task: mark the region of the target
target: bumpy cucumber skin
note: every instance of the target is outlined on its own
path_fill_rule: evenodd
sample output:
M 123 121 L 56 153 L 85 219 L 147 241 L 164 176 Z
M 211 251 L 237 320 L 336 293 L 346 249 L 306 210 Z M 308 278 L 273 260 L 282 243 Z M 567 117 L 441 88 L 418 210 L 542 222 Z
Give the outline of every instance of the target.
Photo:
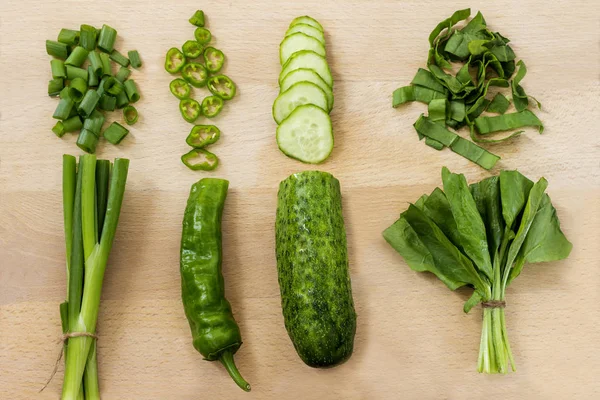
M 340 185 L 338 180 L 328 173 L 316 171 L 306 171 L 292 175 L 280 183 L 276 221 L 276 248 L 278 275 L 285 326 L 299 356 L 310 367 L 324 367 L 336 365 L 348 359 L 352 353 L 356 328 L 356 315 L 353 303 L 348 264 L 346 236 L 342 212 Z

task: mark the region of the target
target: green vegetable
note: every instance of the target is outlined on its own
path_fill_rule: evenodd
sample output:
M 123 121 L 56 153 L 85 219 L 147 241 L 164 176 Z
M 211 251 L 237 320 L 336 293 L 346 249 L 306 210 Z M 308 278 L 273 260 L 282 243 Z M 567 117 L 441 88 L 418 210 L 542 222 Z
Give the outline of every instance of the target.
M 83 121 L 83 128 L 93 133 L 99 137 L 104 123 L 105 119 L 104 115 L 100 112 L 95 109 L 90 116 Z
M 111 143 L 116 145 L 120 143 L 125 137 L 129 133 L 128 129 L 127 129 L 117 122 L 115 120 L 103 133 L 104 138 Z
M 212 153 L 204 149 L 196 148 L 185 154 L 181 156 L 181 160 L 184 165 L 193 170 L 203 170 L 207 171 L 214 170 L 218 165 L 218 157 Z
M 319 22 L 313 18 L 309 16 L 301 16 L 293 19 L 289 26 L 290 28 L 295 26 L 299 24 L 306 24 L 312 26 L 317 29 L 323 32 L 323 28 Z
M 201 114 L 201 105 L 194 99 L 187 98 L 181 100 L 179 104 L 180 113 L 184 119 L 188 122 L 193 123 Z
M 87 68 L 88 72 L 88 87 L 97 87 L 99 84 L 99 79 L 98 75 L 94 72 L 93 67 L 89 64 Z
M 141 98 L 134 80 L 130 79 L 124 82 L 124 88 L 128 98 L 131 103 L 135 103 L 136 102 Z
M 236 91 L 236 87 L 232 80 L 228 77 L 224 75 L 217 75 L 209 78 L 206 84 L 210 92 L 214 95 L 224 100 L 228 100 L 232 99 L 235 95 Z
M 83 124 L 79 116 L 76 115 L 63 121 L 58 121 L 52 129 L 52 130 L 58 137 L 62 137 L 65 133 L 74 132 L 82 128 Z
M 213 47 L 208 47 L 204 49 L 203 55 L 205 62 L 206 67 L 209 72 L 215 73 L 221 70 L 223 66 L 225 61 L 225 57 L 223 52 Z
M 276 220 L 276 244 L 277 266 L 285 326 L 299 356 L 308 365 L 314 367 L 324 367 L 338 364 L 349 358 L 352 352 L 356 327 L 356 314 L 354 310 L 348 264 L 346 237 L 342 212 L 340 185 L 338 180 L 328 173 L 316 171 L 304 171 L 290 176 L 280 184 Z
M 108 76 L 112 76 L 112 70 L 110 60 L 111 62 L 110 57 L 108 54 L 104 53 L 98 53 L 102 64 L 102 77 Z
M 79 134 L 76 143 L 77 146 L 84 151 L 91 154 L 95 153 L 96 149 L 99 139 L 94 133 L 86 129 L 82 129 Z
M 392 106 L 397 107 L 408 102 L 419 101 L 428 104 L 430 121 L 456 130 L 468 125 L 473 142 L 492 144 L 506 141 L 520 135 L 523 131 L 515 132 L 503 138 L 485 139 L 479 136 L 492 132 L 524 126 L 538 126 L 542 130 L 542 123 L 530 112 L 525 116 L 513 116 L 503 115 L 496 117 L 480 116 L 485 111 L 501 114 L 505 113 L 510 104 L 509 100 L 501 93 L 497 93 L 492 101 L 486 98 L 489 86 L 512 87 L 513 101 L 518 112 L 524 112 L 528 104 L 528 97 L 520 84 L 526 73 L 525 65 L 522 60 L 515 64 L 515 54 L 508 44 L 509 40 L 497 32 L 490 31 L 481 12 L 460 29 L 455 28 L 456 24 L 469 18 L 471 9 L 457 10 L 453 15 L 441 22 L 434 28 L 429 37 L 430 48 L 427 61 L 427 69 L 420 68 L 409 86 L 402 87 L 395 90 L 392 97 Z M 426 144 L 438 150 L 444 145 L 450 147 L 455 152 L 485 168 L 491 168 L 499 157 L 464 139 L 460 138 L 453 141 L 451 146 L 430 135 L 425 135 L 417 129 L 419 140 L 426 136 Z M 456 133 L 436 128 L 436 132 L 451 137 Z M 423 124 L 423 121 L 416 121 L 415 128 Z M 519 67 L 517 74 L 511 79 L 517 66 Z
M 80 115 L 87 117 L 94 111 L 100 99 L 100 95 L 98 95 L 97 91 L 93 89 L 89 89 L 86 93 L 82 100 L 77 109 Z
M 181 70 L 182 76 L 188 83 L 195 87 L 202 87 L 206 85 L 208 77 L 208 72 L 205 66 L 199 63 L 192 62 L 185 64 Z
M 129 105 L 123 108 L 123 114 L 125 121 L 128 125 L 132 125 L 136 123 L 138 119 L 138 114 L 137 109 L 133 106 Z
M 88 70 L 86 69 L 81 68 L 68 65 L 64 68 L 66 68 L 67 78 L 69 80 L 73 80 L 77 78 L 81 78 L 82 79 L 86 82 L 88 81 Z
M 169 85 L 171 93 L 180 100 L 184 99 L 189 98 L 191 91 L 191 86 L 184 79 L 180 78 L 175 78 Z
M 113 96 L 111 96 L 105 93 L 104 92 L 101 96 L 99 101 L 98 106 L 101 110 L 110 111 L 114 111 L 116 108 L 117 102 L 117 98 Z M 127 101 L 127 98 L 125 94 L 125 98 Z
M 46 50 L 48 54 L 59 59 L 63 60 L 67 59 L 68 53 L 68 46 L 64 43 L 59 42 L 50 40 L 46 40 Z
M 78 31 L 70 29 L 62 28 L 58 36 L 57 41 L 65 44 L 69 46 L 75 46 L 79 44 L 80 33 Z
M 208 145 L 216 143 L 220 137 L 220 129 L 213 125 L 195 125 L 186 139 L 186 143 L 192 147 L 197 148 L 202 148 Z
M 166 55 L 165 66 L 165 70 L 172 74 L 179 72 L 183 68 L 186 63 L 186 59 L 182 52 L 178 49 L 173 47 L 174 48 L 169 49 Z
M 103 51 L 112 55 L 113 50 L 117 35 L 117 31 L 113 28 L 105 24 L 101 28 L 98 40 L 98 47 Z
M 64 62 L 61 60 L 56 59 L 52 59 L 50 63 L 51 64 L 51 68 L 52 78 L 55 79 L 60 78 L 64 79 L 67 77 Z
M 128 57 L 130 61 L 132 67 L 137 69 L 141 67 L 142 66 L 142 62 L 138 51 L 136 50 L 130 50 L 132 51 L 128 51 Z
M 61 78 L 54 78 L 48 82 L 48 95 L 51 96 L 58 96 L 64 88 L 64 80 Z
M 109 76 L 111 77 L 106 77 L 101 84 L 104 92 L 108 93 L 109 95 L 116 96 L 120 94 L 120 93 L 124 91 L 124 85 L 119 82 L 115 77 Z
M 187 40 L 182 46 L 182 51 L 184 56 L 188 59 L 193 59 L 197 58 L 201 55 L 202 55 L 203 46 L 201 44 L 194 40 Z
M 202 100 L 201 107 L 202 115 L 208 118 L 212 118 L 218 115 L 221 111 L 223 107 L 224 103 L 222 99 L 216 96 L 207 96 Z
M 324 44 L 313 37 L 300 32 L 288 36 L 286 36 L 280 44 L 280 64 L 283 65 L 289 60 L 292 55 L 299 51 L 312 51 L 325 58 L 326 52 Z
M 120 83 L 124 83 L 129 77 L 131 73 L 131 72 L 128 68 L 121 66 L 118 71 L 115 77 Z
M 97 31 L 95 27 L 88 25 L 80 25 L 80 39 L 79 44 L 85 49 L 91 52 L 91 51 L 95 50 L 96 46 L 97 36 Z
M 70 83 L 68 93 L 69 97 L 73 102 L 78 103 L 82 100 L 88 88 L 87 81 L 81 78 L 74 78 Z
M 205 24 L 205 19 L 204 12 L 201 10 L 196 10 L 194 14 L 189 20 L 191 24 L 199 27 L 203 27 Z
M 124 194 L 129 162 L 127 159 L 115 159 L 109 179 L 110 163 L 106 161 L 97 161 L 94 155 L 81 155 L 77 174 L 75 158 L 71 156 L 63 156 L 63 201 L 67 255 L 67 301 L 66 306 L 61 305 L 61 316 L 65 332 L 84 332 L 95 334 L 103 280 L 109 255 L 115 235 Z M 66 347 L 65 373 L 61 399 L 70 400 L 81 399 L 82 381 L 85 380 L 86 398 L 99 398 L 97 386 L 95 347 L 95 339 L 85 336 L 69 338 Z M 99 221 L 103 221 L 103 228 L 98 228 Z M 106 196 L 106 203 L 100 201 Z
M 88 56 L 88 51 L 80 46 L 76 46 L 72 51 L 67 58 L 64 63 L 65 65 L 69 65 L 77 67 L 81 67 L 83 63 L 84 63 Z
M 435 189 L 429 196 L 425 195 L 407 209 L 394 224 L 383 232 L 384 239 L 403 257 L 410 268 L 418 272 L 428 271 L 435 274 L 451 291 L 463 286 L 473 287 L 474 292 L 463 308 L 466 313 L 480 301 L 483 307 L 483 324 L 478 365 L 478 371 L 486 373 L 507 373 L 509 366 L 516 370 L 506 331 L 504 309 L 507 284 L 519 275 L 526 262 L 554 261 L 566 258 L 573 247 L 561 231 L 559 222 L 548 195 L 544 193 L 548 184 L 543 177 L 535 184 L 516 171 L 502 171 L 499 176 L 490 177 L 469 186 L 463 175 L 454 174 L 444 167 L 442 171 L 443 190 Z
M 220 360 L 236 384 L 245 391 L 250 391 L 250 386 L 240 374 L 234 362 L 233 356 L 239 349 L 242 343 L 240 330 L 233 316 L 230 304 L 225 297 L 222 270 L 222 247 L 221 220 L 229 182 L 221 179 L 205 178 L 192 185 L 183 220 L 180 268 L 182 286 L 182 297 L 185 313 L 191 328 L 194 348 L 208 361 Z
M 110 56 L 109 57 L 110 59 L 123 67 L 128 67 L 130 62 L 128 58 L 123 55 L 115 49 L 110 52 Z
M 55 119 L 64 120 L 68 118 L 69 118 L 72 109 L 74 105 L 74 102 L 69 98 L 62 98 L 59 102 L 57 106 L 53 115 L 54 120 Z
M 199 27 L 194 31 L 194 36 L 197 42 L 198 42 L 202 45 L 204 45 L 210 42 L 212 37 L 211 32 L 207 29 L 203 27 Z

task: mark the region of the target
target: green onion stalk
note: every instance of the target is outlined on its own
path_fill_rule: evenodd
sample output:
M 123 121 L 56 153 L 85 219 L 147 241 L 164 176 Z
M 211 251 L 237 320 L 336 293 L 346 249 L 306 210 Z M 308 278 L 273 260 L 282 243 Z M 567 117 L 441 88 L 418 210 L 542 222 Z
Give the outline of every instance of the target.
M 65 370 L 62 394 L 62 400 L 100 399 L 98 383 L 96 345 L 95 334 L 104 274 L 109 254 L 114 240 L 124 194 L 129 164 L 129 160 L 116 158 L 113 165 L 107 160 L 96 160 L 96 156 L 87 154 L 80 157 L 78 166 L 75 157 L 68 155 L 63 155 L 63 200 L 64 222 L 67 262 L 67 301 L 60 305 L 63 334 L 89 334 L 89 336 L 70 336 L 65 346 Z

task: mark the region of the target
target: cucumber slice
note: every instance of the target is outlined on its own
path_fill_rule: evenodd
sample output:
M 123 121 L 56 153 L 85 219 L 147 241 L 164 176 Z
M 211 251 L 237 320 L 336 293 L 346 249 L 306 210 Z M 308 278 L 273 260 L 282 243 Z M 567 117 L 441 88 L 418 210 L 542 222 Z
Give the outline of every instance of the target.
M 318 21 L 311 17 L 307 16 L 301 16 L 296 18 L 290 23 L 290 27 L 291 27 L 298 24 L 305 24 L 310 25 L 316 28 L 322 32 L 324 31 L 323 27 L 321 25 Z
M 273 116 L 277 124 L 281 124 L 297 107 L 307 104 L 313 104 L 325 110 L 327 109 L 327 98 L 325 92 L 315 84 L 310 82 L 298 82 L 282 93 L 278 96 L 273 105 Z
M 280 62 L 282 66 L 295 52 L 306 50 L 310 50 L 324 57 L 326 54 L 324 45 L 316 39 L 303 33 L 299 32 L 284 38 L 280 45 Z
M 311 104 L 306 104 L 295 109 L 290 116 L 281 123 L 277 129 L 277 142 L 281 151 L 288 156 L 299 160 L 303 162 L 316 164 L 325 160 L 330 154 L 333 149 L 334 141 L 331 122 L 329 115 L 321 108 Z
M 310 25 L 302 23 L 294 25 L 287 30 L 285 36 L 289 36 L 295 33 L 300 32 L 313 37 L 321 42 L 325 47 L 325 40 L 324 33 L 320 30 Z
M 320 87 L 325 93 L 327 97 L 327 111 L 331 112 L 334 102 L 334 98 L 332 90 L 316 72 L 310 69 L 304 68 L 300 68 L 289 73 L 282 81 L 280 89 L 281 94 L 297 83 L 305 81 L 313 83 Z
M 333 79 L 328 65 L 326 59 L 322 56 L 310 50 L 295 52 L 283 66 L 279 78 L 280 86 L 286 76 L 286 75 L 295 70 L 302 68 L 308 68 L 313 70 L 326 82 L 329 87 L 333 88 Z

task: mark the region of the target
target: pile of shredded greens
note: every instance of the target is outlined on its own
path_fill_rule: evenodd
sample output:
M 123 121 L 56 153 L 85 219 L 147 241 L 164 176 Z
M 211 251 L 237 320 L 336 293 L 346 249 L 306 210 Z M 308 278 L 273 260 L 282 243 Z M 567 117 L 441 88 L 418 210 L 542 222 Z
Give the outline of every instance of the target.
M 543 124 L 528 108 L 530 98 L 520 84 L 527 71 L 524 61 L 515 61 L 516 57 L 506 37 L 488 29 L 485 19 L 480 12 L 461 29 L 452 28 L 470 16 L 470 9 L 458 10 L 450 17 L 438 24 L 429 36 L 430 47 L 426 69 L 420 68 L 409 86 L 399 88 L 393 92 L 393 108 L 408 102 L 417 101 L 428 104 L 428 116 L 421 115 L 414 125 L 420 140 L 424 138 L 426 144 L 438 150 L 448 147 L 455 152 L 487 169 L 491 169 L 500 158 L 472 142 L 491 144 L 502 142 L 520 135 L 523 131 L 516 131 L 504 137 L 491 139 L 483 137 L 497 132 L 518 129 L 527 126 L 538 127 L 541 134 L 543 130 Z M 490 99 L 487 96 L 490 86 L 510 88 L 515 112 L 506 113 L 512 101 L 500 92 Z M 469 126 L 472 143 L 447 128 L 458 129 Z M 482 116 L 483 111 L 498 115 Z M 540 109 L 541 104 L 532 98 Z

